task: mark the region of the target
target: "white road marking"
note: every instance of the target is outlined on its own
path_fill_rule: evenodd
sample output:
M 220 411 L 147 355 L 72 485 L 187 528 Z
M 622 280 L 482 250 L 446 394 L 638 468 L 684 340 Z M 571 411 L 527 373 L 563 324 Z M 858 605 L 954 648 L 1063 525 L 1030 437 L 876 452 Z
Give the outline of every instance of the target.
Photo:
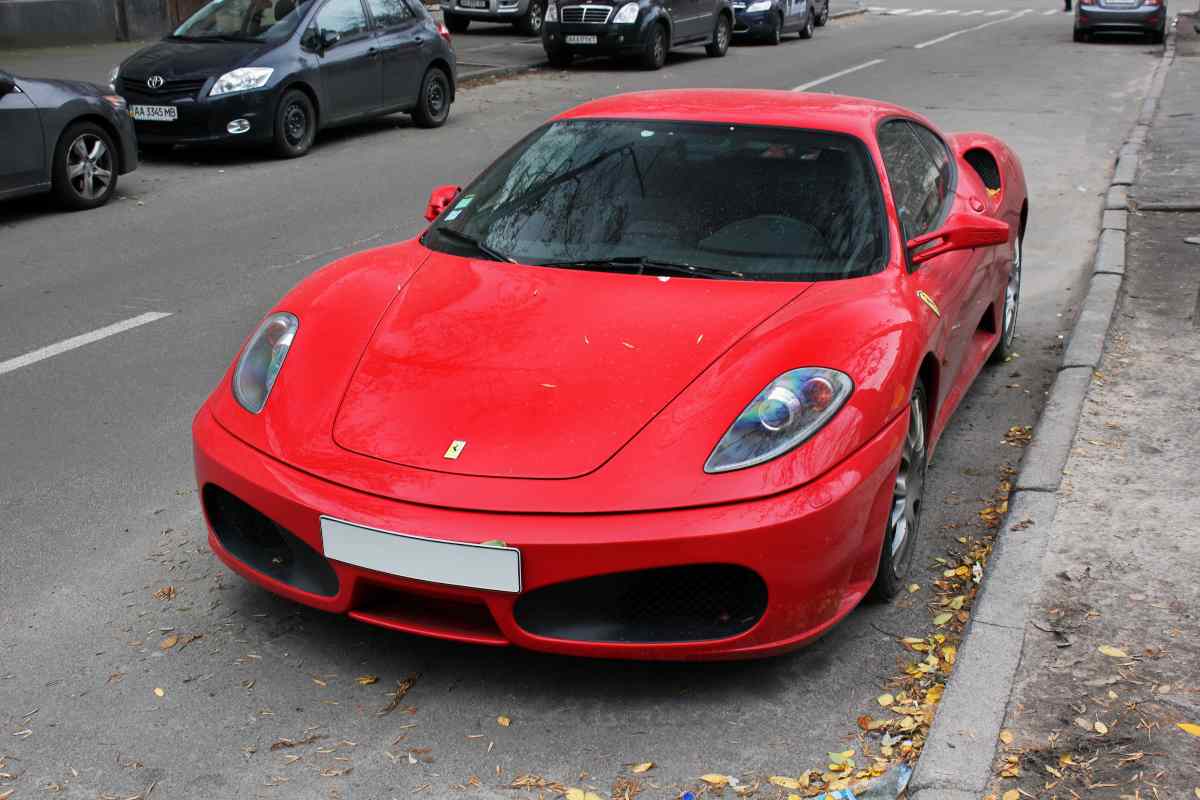
M 883 63 L 884 59 L 875 59 L 861 64 L 794 87 L 792 91 L 801 92 L 835 79 L 873 66 L 878 64 Z
M 986 16 L 996 16 L 1005 14 L 1009 12 L 1005 9 L 999 9 L 991 11 L 986 13 Z
M 1042 12 L 1042 15 L 1045 16 L 1054 15 L 1060 12 L 1056 9 L 1051 9 L 1046 11 Z
M 919 16 L 931 14 L 935 13 L 938 10 L 934 9 L 923 9 L 912 12 L 909 16 Z
M 994 20 L 968 28 L 959 30 L 925 42 L 914 45 L 914 49 L 922 49 L 932 45 L 940 43 L 956 37 L 962 34 L 977 31 L 998 24 L 1014 20 L 1032 11 L 1027 9 L 1007 17 Z
M 148 312 L 132 318 L 106 326 L 102 328 L 61 341 L 2 362 L 0 362 L 0 375 L 19 369 L 72 350 L 169 316 L 171 313 L 155 312 Z
M 960 9 L 948 9 L 938 13 L 937 16 L 955 15 L 960 13 Z
M 969 16 L 982 14 L 986 13 L 984 9 L 977 9 L 975 10 L 965 11 L 962 16 Z

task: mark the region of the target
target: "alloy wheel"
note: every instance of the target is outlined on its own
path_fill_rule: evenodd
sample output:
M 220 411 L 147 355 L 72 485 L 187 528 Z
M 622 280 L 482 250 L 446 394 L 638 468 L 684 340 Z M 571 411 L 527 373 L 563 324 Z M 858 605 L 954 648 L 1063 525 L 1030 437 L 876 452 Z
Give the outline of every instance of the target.
M 890 565 L 895 581 L 903 580 L 912 562 L 919 525 L 926 471 L 926 446 L 925 413 L 922 393 L 914 393 L 910 401 L 910 419 L 901 454 L 901 460 L 894 486 L 892 506 L 889 519 Z
M 93 133 L 83 133 L 72 142 L 67 153 L 67 177 L 72 189 L 80 198 L 90 201 L 96 200 L 105 194 L 113 180 L 113 156 L 105 142 Z
M 1002 347 L 1006 350 L 1011 347 L 1015 333 L 1017 317 L 1019 309 L 1022 263 L 1022 242 L 1020 236 L 1015 241 L 1012 267 L 1006 290 L 1004 307 Z

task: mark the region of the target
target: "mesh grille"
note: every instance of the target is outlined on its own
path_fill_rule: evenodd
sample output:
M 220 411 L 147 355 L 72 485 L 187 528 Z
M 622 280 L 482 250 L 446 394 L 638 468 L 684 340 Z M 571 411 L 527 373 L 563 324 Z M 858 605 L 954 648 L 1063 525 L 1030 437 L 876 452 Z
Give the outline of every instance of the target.
M 613 9 L 609 6 L 581 5 L 579 6 L 570 6 L 562 8 L 560 12 L 560 18 L 562 22 L 569 23 L 606 24 Z
M 161 87 L 153 89 L 148 86 L 145 79 L 120 78 L 118 82 L 118 89 L 123 96 L 134 96 L 159 101 L 164 101 L 174 98 L 195 97 L 208 79 L 190 79 L 166 80 Z

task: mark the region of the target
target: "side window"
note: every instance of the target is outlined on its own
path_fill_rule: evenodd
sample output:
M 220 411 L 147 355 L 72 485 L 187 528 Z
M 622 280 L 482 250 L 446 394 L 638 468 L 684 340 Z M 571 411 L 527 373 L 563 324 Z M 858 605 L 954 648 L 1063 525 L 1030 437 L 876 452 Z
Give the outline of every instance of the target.
M 367 4 L 378 26 L 382 28 L 390 28 L 400 25 L 413 17 L 413 13 L 404 0 L 367 0 Z
M 939 224 L 951 201 L 954 183 L 954 170 L 952 157 L 948 148 L 941 138 L 924 126 L 914 123 L 910 123 L 910 127 L 932 160 L 938 173 L 934 188 L 938 197 L 939 207 L 934 224 Z
M 338 34 L 343 39 L 349 38 L 365 32 L 368 28 L 368 22 L 360 0 L 330 0 L 318 13 L 316 17 L 316 26 L 322 34 L 329 30 Z
M 878 140 L 905 238 L 911 238 L 930 231 L 939 218 L 949 188 L 946 184 L 939 188 L 942 172 L 917 137 L 911 125 L 903 120 L 891 120 L 880 125 Z

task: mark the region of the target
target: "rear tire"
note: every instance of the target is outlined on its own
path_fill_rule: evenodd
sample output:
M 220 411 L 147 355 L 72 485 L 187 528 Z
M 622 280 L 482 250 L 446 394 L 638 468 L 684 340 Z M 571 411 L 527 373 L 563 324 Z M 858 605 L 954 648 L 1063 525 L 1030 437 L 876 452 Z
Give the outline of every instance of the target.
M 454 33 L 463 33 L 469 28 L 471 20 L 467 17 L 451 13 L 444 13 L 444 22 L 448 30 Z
M 927 410 L 925 388 L 918 382 L 910 396 L 908 429 L 901 450 L 901 456 L 888 515 L 877 576 L 867 595 L 870 600 L 884 602 L 894 597 L 905 585 L 915 556 L 927 469 Z
M 1089 41 L 1089 35 L 1085 32 L 1078 28 L 1074 28 L 1073 37 L 1074 42 L 1081 43 Z
M 706 51 L 709 56 L 714 57 L 723 57 L 727 52 L 731 38 L 732 32 L 729 17 L 722 13 L 718 16 L 718 20 L 713 33 L 712 39 L 706 46 Z
M 530 0 L 526 13 L 516 24 L 517 30 L 522 34 L 528 36 L 535 36 L 539 35 L 543 26 L 546 0 Z
M 446 72 L 439 67 L 434 66 L 427 70 L 422 80 L 418 104 L 411 114 L 413 121 L 420 128 L 434 128 L 442 126 L 446 121 L 450 112 L 451 98 L 450 82 Z
M 274 149 L 277 155 L 284 158 L 294 158 L 303 156 L 308 152 L 315 138 L 317 123 L 317 116 L 311 100 L 303 91 L 293 89 L 285 93 L 281 99 L 277 109 L 274 127 Z
M 108 202 L 115 190 L 117 182 L 119 157 L 112 138 L 105 129 L 92 122 L 79 122 L 67 127 L 55 148 L 52 170 L 52 190 L 59 203 L 70 210 L 83 210 L 95 208 Z
M 666 54 L 669 46 L 666 27 L 661 24 L 656 24 L 640 57 L 640 64 L 643 69 L 654 71 L 662 68 L 665 63 Z
M 810 39 L 814 36 L 815 23 L 810 2 L 803 27 L 799 30 L 799 39 Z

